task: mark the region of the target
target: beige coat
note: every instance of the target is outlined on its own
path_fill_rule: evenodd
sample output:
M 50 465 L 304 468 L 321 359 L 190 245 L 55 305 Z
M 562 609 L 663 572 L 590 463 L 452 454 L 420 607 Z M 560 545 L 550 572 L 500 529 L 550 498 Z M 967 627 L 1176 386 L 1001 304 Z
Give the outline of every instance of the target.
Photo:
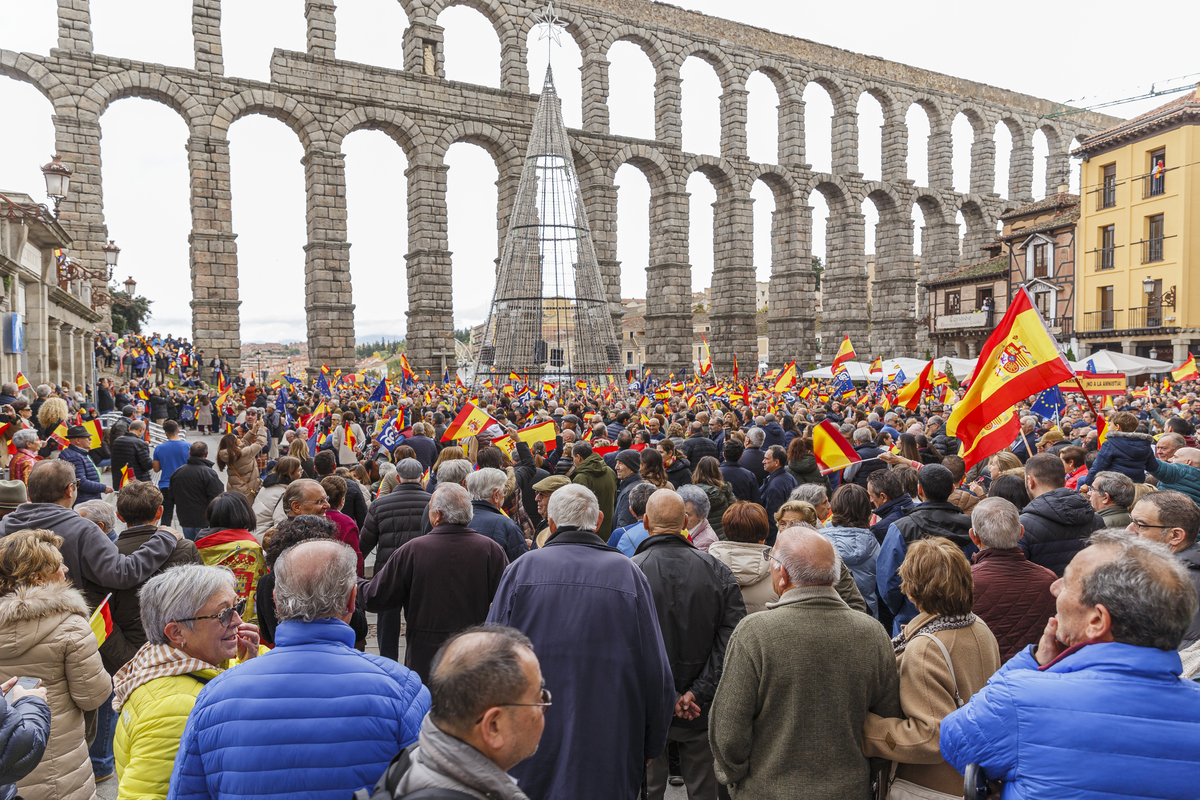
M 900 698 L 905 719 L 886 718 L 869 713 L 864 726 L 864 754 L 900 762 L 895 776 L 943 793 L 962 795 L 964 777 L 943 760 L 939 745 L 940 721 L 955 710 L 954 685 L 945 658 L 937 644 L 916 633 L 937 616 L 922 612 L 903 628 L 909 643 L 902 653 L 896 657 L 900 675 Z M 974 624 L 965 628 L 940 631 L 935 634 L 949 652 L 960 697 L 965 702 L 984 685 L 1000 665 L 998 643 L 984 621 L 978 617 Z
M 261 483 L 256 457 L 269 443 L 266 427 L 260 427 L 256 440 L 250 443 L 249 433 L 243 438 L 239 457 L 231 463 L 229 451 L 223 449 L 219 450 L 217 456 L 218 463 L 224 463 L 229 473 L 227 484 L 229 490 L 241 492 L 253 504 Z
M 770 563 L 761 556 L 767 546 L 762 543 L 747 543 L 728 540 L 713 543 L 707 551 L 731 569 L 738 583 L 748 614 L 765 610 L 768 603 L 774 603 L 778 598 L 773 588 L 770 573 Z
M 40 586 L 22 588 L 0 597 L 0 681 L 16 676 L 41 678 L 51 711 L 51 725 L 47 749 L 38 767 L 17 784 L 21 794 L 27 800 L 88 800 L 95 796 L 95 784 L 85 738 L 83 712 L 98 708 L 112 693 L 111 679 L 105 670 L 88 620 L 90 612 L 82 596 L 70 583 L 57 581 Z

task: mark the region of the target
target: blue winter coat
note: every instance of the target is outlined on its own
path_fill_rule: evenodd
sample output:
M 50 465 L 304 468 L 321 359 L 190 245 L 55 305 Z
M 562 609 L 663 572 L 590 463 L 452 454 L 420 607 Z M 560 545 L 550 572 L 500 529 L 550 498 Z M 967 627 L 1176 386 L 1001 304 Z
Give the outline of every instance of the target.
M 354 650 L 355 633 L 343 621 L 327 618 L 311 622 L 285 621 L 275 630 L 276 649 L 220 674 L 201 691 L 184 730 L 171 779 L 168 798 L 292 798 L 310 800 L 346 800 L 356 789 L 374 785 L 397 752 L 416 741 L 422 720 L 430 707 L 430 695 L 415 673 L 391 659 Z
M 738 500 L 755 503 L 760 503 L 760 495 L 758 486 L 759 482 L 751 471 L 735 463 L 726 462 L 719 467 L 723 480 L 730 485 L 731 489 Z
M 74 445 L 70 445 L 60 452 L 59 458 L 72 464 L 75 470 L 76 478 L 80 482 L 75 505 L 95 499 L 100 499 L 107 487 L 100 481 L 98 472 L 89 455 Z
M 818 531 L 832 541 L 839 555 L 851 573 L 858 588 L 872 615 L 878 617 L 876 570 L 876 564 L 881 547 L 869 529 L 848 527 L 827 527 Z
M 899 497 L 889 501 L 874 511 L 878 521 L 869 528 L 878 541 L 882 544 L 892 523 L 905 516 L 907 512 L 914 504 L 909 494 L 905 493 Z
M 785 436 L 782 426 L 777 422 L 766 423 L 762 428 L 765 436 L 762 448 L 764 452 L 772 446 L 777 445 L 785 448 Z
M 645 575 L 630 559 L 609 547 L 594 533 L 562 527 L 543 546 L 512 563 L 504 573 L 486 622 L 518 628 L 532 640 L 547 689 L 552 693 L 554 705 L 545 716 L 545 728 L 536 753 L 508 771 L 531 800 L 611 800 L 637 796 L 647 759 L 656 757 L 664 750 L 677 696 L 650 587 Z
M 1114 471 L 1127 475 L 1135 483 L 1144 483 L 1146 471 L 1153 471 L 1157 464 L 1157 460 L 1154 449 L 1155 441 L 1151 435 L 1142 433 L 1114 431 L 1109 433 L 1105 442 L 1100 448 L 1086 478 L 1078 482 L 1079 487 L 1090 484 L 1100 471 Z
M 1006 663 L 966 705 L 947 716 L 940 725 L 940 751 L 948 763 L 961 773 L 968 763 L 980 763 L 989 779 L 1005 780 L 1004 800 L 1036 798 L 1115 800 L 1119 798 L 1196 798 L 1200 785 L 1200 684 L 1179 678 L 1182 668 L 1179 653 L 1118 643 L 1099 643 L 1083 647 L 1042 672 L 1028 647 Z
M 760 491 L 762 503 L 769 517 L 769 536 L 767 543 L 773 545 L 777 534 L 777 525 L 775 519 L 775 514 L 783 503 L 787 502 L 791 493 L 798 485 L 794 476 L 785 468 L 780 468 L 767 476 L 762 485 Z
M 512 563 L 528 549 L 523 535 L 519 526 L 490 503 L 483 501 L 472 501 L 474 516 L 468 525 L 470 529 L 495 541 L 503 548 L 510 563 Z
M 1178 464 L 1161 461 L 1156 459 L 1154 467 L 1149 470 L 1159 481 L 1159 490 L 1177 491 L 1185 494 L 1200 505 L 1200 470 L 1187 464 Z
M 46 702 L 36 697 L 25 697 L 10 704 L 0 697 L 0 800 L 10 800 L 17 795 L 16 782 L 26 777 L 37 767 L 45 752 L 50 732 L 51 718 L 50 709 Z

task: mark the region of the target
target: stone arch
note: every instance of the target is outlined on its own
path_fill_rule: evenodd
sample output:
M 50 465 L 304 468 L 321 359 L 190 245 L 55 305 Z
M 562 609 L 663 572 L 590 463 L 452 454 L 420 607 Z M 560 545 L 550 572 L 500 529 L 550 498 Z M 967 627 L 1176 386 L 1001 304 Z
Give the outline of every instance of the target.
M 605 37 L 600 43 L 599 48 L 606 58 L 611 47 L 619 41 L 628 41 L 638 45 L 650 60 L 660 78 L 666 70 L 670 69 L 673 64 L 674 60 L 670 53 L 659 39 L 644 29 L 629 25 L 622 24 L 611 28 Z
M 684 166 L 682 174 L 690 178 L 693 173 L 698 172 L 708 178 L 716 190 L 719 200 L 724 199 L 732 191 L 738 188 L 735 176 L 735 171 L 732 165 L 724 159 L 708 155 L 698 155 L 692 157 Z
M 849 209 L 854 197 L 854 193 L 840 176 L 827 173 L 812 173 L 807 180 L 798 184 L 799 195 L 806 203 L 813 191 L 819 191 L 825 199 L 829 207 L 830 215 Z
M 909 100 L 909 106 L 918 105 L 924 110 L 929 120 L 931 131 L 943 129 L 949 124 L 941 101 L 937 97 L 924 93 L 916 93 Z
M 916 309 L 918 305 L 917 277 L 913 249 L 913 225 L 910 207 L 893 187 L 881 182 L 871 182 L 864 185 L 864 203 L 869 201 L 874 207 L 878 217 L 875 229 L 873 269 L 868 266 L 871 347 L 874 353 L 889 350 L 910 351 L 916 344 Z
M 981 247 L 995 237 L 994 220 L 989 213 L 981 197 L 977 195 L 968 195 L 960 199 L 957 211 L 962 214 L 966 225 L 961 241 L 961 261 L 963 265 L 975 264 L 986 259 Z
M 883 111 L 885 124 L 903 123 L 903 115 L 899 115 L 903 105 L 889 87 L 867 81 L 863 85 L 859 94 L 869 94 L 877 100 Z
M 444 10 L 458 6 L 465 6 L 477 11 L 487 18 L 494 28 L 503 48 L 506 42 L 521 41 L 519 31 L 525 30 L 525 26 L 521 23 L 515 24 L 511 16 L 499 0 L 433 0 L 427 7 L 426 14 L 436 20 Z
M 589 51 L 594 51 L 598 43 L 589 23 L 586 18 L 566 8 L 554 7 L 555 14 L 562 22 L 566 31 L 576 43 L 582 54 L 586 55 Z M 530 30 L 534 27 L 533 14 L 528 14 L 522 17 L 518 33 L 521 41 L 525 41 Z
M 746 174 L 739 187 L 740 194 L 748 195 L 757 181 L 761 180 L 775 193 L 777 201 L 786 198 L 790 201 L 797 199 L 799 191 L 799 185 L 795 179 L 786 169 L 776 165 L 762 164 L 754 167 L 750 172 Z
M 809 83 L 815 83 L 819 85 L 828 93 L 832 100 L 835 116 L 848 113 L 854 113 L 857 94 L 851 90 L 840 76 L 825 70 L 816 70 L 806 74 L 798 88 L 802 96 L 805 85 Z
M 669 191 L 675 192 L 684 191 L 679 185 L 678 179 L 674 174 L 669 162 L 657 149 L 643 145 L 627 145 L 610 158 L 606 174 L 610 181 L 615 181 L 616 173 L 622 165 L 627 163 L 639 169 L 646 177 L 650 185 L 652 195 L 660 192 Z
M 575 170 L 581 186 L 600 181 L 608 181 L 608 175 L 605 166 L 598 155 L 583 141 L 573 138 L 570 143 L 572 151 Z
M 244 91 L 224 99 L 214 113 L 211 122 L 211 134 L 214 138 L 227 139 L 230 126 L 237 120 L 250 114 L 261 114 L 281 121 L 297 134 L 306 151 L 313 149 L 324 149 L 327 145 L 326 132 L 314 114 L 300 102 L 281 92 L 254 89 Z
M 687 58 L 694 56 L 704 61 L 714 68 L 720 81 L 723 91 L 740 86 L 744 88 L 744 81 L 740 79 L 739 71 L 725 54 L 721 50 L 710 43 L 700 42 L 694 42 L 685 47 L 675 55 L 672 65 L 676 71 L 680 70 Z
M 69 87 L 62 83 L 57 76 L 44 65 L 26 54 L 0 48 L 0 75 L 33 85 L 54 107 L 57 114 L 75 106 L 75 99 Z
M 515 169 L 518 175 L 521 168 L 522 158 L 521 153 L 503 131 L 487 123 L 477 122 L 462 122 L 445 129 L 442 134 L 433 145 L 431 152 L 437 159 L 442 160 L 450 146 L 456 143 L 463 142 L 477 145 L 486 150 L 493 159 L 502 176 L 508 171 Z
M 358 107 L 342 115 L 332 126 L 329 138 L 329 147 L 340 152 L 344 138 L 354 131 L 365 129 L 382 131 L 395 141 L 403 150 L 407 159 L 412 160 L 417 154 L 429 151 L 429 144 L 418 125 L 402 113 L 393 109 L 373 107 Z
M 744 69 L 740 70 L 738 77 L 738 83 L 743 86 L 755 72 L 761 72 L 769 78 L 774 84 L 781 103 L 798 101 L 800 97 L 795 81 L 786 65 L 772 58 L 759 58 L 750 62 Z
M 201 103 L 185 89 L 166 76 L 158 73 L 130 70 L 106 76 L 90 86 L 78 100 L 81 120 L 97 121 L 112 103 L 125 98 L 134 97 L 156 101 L 175 110 L 184 120 L 192 134 L 205 114 Z

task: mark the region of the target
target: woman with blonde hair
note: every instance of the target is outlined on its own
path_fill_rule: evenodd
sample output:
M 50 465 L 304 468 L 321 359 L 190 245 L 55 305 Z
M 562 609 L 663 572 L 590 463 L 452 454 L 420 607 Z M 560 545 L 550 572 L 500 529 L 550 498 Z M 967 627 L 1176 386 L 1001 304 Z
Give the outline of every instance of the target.
M 939 746 L 940 723 L 944 717 L 964 705 L 1001 666 L 997 641 L 985 623 L 972 613 L 974 589 L 971 567 L 959 547 L 944 537 L 932 537 L 911 543 L 899 571 L 902 591 L 920 611 L 893 640 L 900 680 L 900 696 L 904 718 L 886 718 L 868 713 L 864 726 L 863 755 L 890 759 L 896 766 L 888 797 L 911 798 L 961 798 L 964 777 L 943 760 Z
M 64 541 L 49 530 L 20 530 L 0 539 L 0 681 L 19 676 L 40 679 L 51 711 L 51 725 L 45 753 L 37 768 L 16 784 L 22 796 L 28 800 L 90 800 L 95 794 L 95 781 L 85 737 L 84 712 L 94 710 L 109 698 L 113 685 L 104 667 L 89 621 L 91 611 L 79 591 L 66 578 L 67 569 L 58 549 Z
M 257 462 L 257 457 L 268 445 L 268 434 L 261 422 L 257 422 L 240 438 L 234 433 L 226 434 L 220 441 L 216 460 L 218 471 L 229 470 L 228 488 L 243 494 L 249 501 L 253 502 L 261 486 L 260 473 Z
M 57 397 L 51 397 L 44 402 L 38 412 L 37 419 L 39 430 L 39 438 L 45 443 L 38 453 L 44 457 L 50 457 L 58 452 L 61 448 L 57 442 L 50 438 L 52 433 L 65 421 L 69 414 L 69 409 L 65 400 Z
M 298 436 L 292 440 L 288 450 L 287 455 L 300 461 L 303 477 L 311 479 L 315 479 L 315 472 L 313 460 L 309 455 L 307 441 Z

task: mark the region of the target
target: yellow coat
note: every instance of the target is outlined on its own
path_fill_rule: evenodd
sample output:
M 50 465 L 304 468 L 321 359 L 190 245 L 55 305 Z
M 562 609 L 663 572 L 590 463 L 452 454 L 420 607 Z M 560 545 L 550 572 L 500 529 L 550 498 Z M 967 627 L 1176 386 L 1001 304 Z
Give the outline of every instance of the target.
M 135 689 L 122 707 L 114 739 L 115 766 L 119 781 L 119 800 L 162 798 L 166 796 L 175 759 L 188 717 L 199 693 L 207 682 L 219 674 L 220 670 L 207 669 L 184 675 L 157 678 Z

